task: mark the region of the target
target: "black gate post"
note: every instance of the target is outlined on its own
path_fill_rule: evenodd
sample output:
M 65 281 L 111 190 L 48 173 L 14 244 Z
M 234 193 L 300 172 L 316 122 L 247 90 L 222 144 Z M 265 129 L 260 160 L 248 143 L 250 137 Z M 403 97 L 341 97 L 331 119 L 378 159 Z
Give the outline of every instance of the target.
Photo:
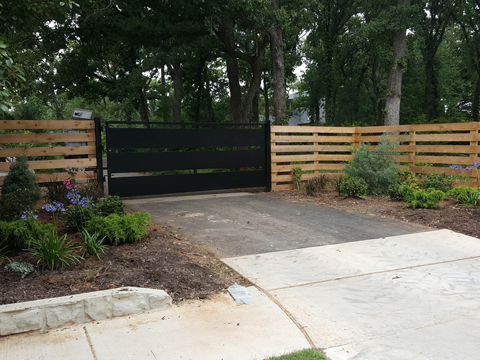
M 266 165 L 265 170 L 266 168 L 266 190 L 267 192 L 271 192 L 272 188 L 272 184 L 271 161 L 271 123 L 270 121 L 266 121 L 264 126 L 265 136 L 265 145 L 264 150 L 265 148 Z
M 97 182 L 99 186 L 103 189 L 104 176 L 103 175 L 103 155 L 102 136 L 101 119 L 100 117 L 96 117 L 94 118 L 95 128 L 95 139 L 96 149 L 97 171 Z

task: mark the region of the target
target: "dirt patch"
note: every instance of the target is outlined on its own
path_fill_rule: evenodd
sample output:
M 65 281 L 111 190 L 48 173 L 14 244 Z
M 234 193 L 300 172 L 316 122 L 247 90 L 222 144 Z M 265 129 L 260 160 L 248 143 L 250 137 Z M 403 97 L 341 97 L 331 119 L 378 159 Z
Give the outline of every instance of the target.
M 448 199 L 439 204 L 441 209 L 411 209 L 407 208 L 404 202 L 392 200 L 386 197 L 369 196 L 365 199 L 357 198 L 346 198 L 339 196 L 337 192 L 330 189 L 328 189 L 314 196 L 307 196 L 304 191 L 281 191 L 269 193 L 265 193 L 265 196 L 279 197 L 298 202 L 306 202 L 364 214 L 370 214 L 386 218 L 412 223 L 418 224 L 438 229 L 447 229 L 475 237 L 480 237 L 480 207 L 462 207 L 452 200 Z
M 212 295 L 226 290 L 226 288 L 236 282 L 246 286 L 251 285 L 247 280 L 220 261 L 213 253 L 203 246 L 192 243 L 188 238 L 175 234 L 180 229 L 151 226 L 147 238 L 142 242 L 109 248 L 107 252 L 101 259 L 87 254 L 83 262 L 55 271 L 38 271 L 22 279 L 19 273 L 6 272 L 0 266 L 0 305 L 75 294 L 127 286 L 161 289 L 167 291 L 176 303 L 189 299 L 204 299 Z M 35 260 L 27 253 L 7 254 L 11 261 L 25 261 L 35 264 Z M 69 240 L 82 245 L 81 233 L 69 233 Z M 47 214 L 40 212 L 40 223 L 51 222 Z M 65 229 L 60 221 L 59 228 L 60 235 Z

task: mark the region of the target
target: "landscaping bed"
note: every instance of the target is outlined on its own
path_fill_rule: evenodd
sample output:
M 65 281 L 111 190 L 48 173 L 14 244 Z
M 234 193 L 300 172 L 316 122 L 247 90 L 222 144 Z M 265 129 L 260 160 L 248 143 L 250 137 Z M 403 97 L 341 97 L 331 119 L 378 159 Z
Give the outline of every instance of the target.
M 440 209 L 408 209 L 403 201 L 393 200 L 387 197 L 377 196 L 367 196 L 366 198 L 348 197 L 340 196 L 336 190 L 327 188 L 312 196 L 308 196 L 305 191 L 291 190 L 265 193 L 266 196 L 278 197 L 287 199 L 293 201 L 315 203 L 319 205 L 331 207 L 364 214 L 369 214 L 386 218 L 423 225 L 437 229 L 447 229 L 475 237 L 480 237 L 480 209 L 478 206 L 474 207 L 467 207 L 458 205 L 456 201 L 449 199 L 439 203 Z
M 127 286 L 151 288 L 166 290 L 176 303 L 188 299 L 204 299 L 210 295 L 223 291 L 235 282 L 248 286 L 248 281 L 222 263 L 207 249 L 175 234 L 175 229 L 151 225 L 148 231 L 147 237 L 141 242 L 125 244 L 118 246 L 109 246 L 105 254 L 99 259 L 93 255 L 86 254 L 81 262 L 56 270 L 38 270 L 22 279 L 20 273 L 4 271 L 0 266 L 0 304 L 6 304 L 75 294 Z M 35 260 L 27 252 L 7 253 L 10 261 L 24 261 L 35 264 Z M 68 240 L 79 246 L 83 244 L 81 233 L 68 233 Z M 40 210 L 38 219 L 40 223 L 51 223 L 53 220 L 50 214 Z M 67 232 L 62 221 L 58 222 L 59 236 Z

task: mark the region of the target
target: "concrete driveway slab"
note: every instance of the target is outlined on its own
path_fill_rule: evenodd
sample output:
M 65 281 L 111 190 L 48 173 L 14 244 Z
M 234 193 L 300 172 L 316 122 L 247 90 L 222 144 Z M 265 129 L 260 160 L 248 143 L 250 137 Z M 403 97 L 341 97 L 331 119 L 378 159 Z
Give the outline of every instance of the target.
M 204 195 L 146 199 L 124 200 L 127 207 L 134 211 L 145 211 L 150 213 L 153 221 L 160 225 L 170 225 L 180 234 L 191 236 L 197 241 L 215 250 L 224 257 L 246 255 L 334 244 L 428 231 L 426 227 L 320 206 L 315 204 L 295 202 L 259 194 L 236 193 L 232 194 Z
M 434 359 L 443 358 L 437 348 L 446 349 L 451 359 L 477 359 L 480 348 L 480 333 L 472 321 L 480 316 L 480 240 L 446 230 L 429 232 L 305 249 L 223 259 L 226 263 L 257 284 L 267 290 L 304 329 L 317 347 L 324 348 L 332 360 L 343 359 Z M 462 339 L 458 333 L 464 332 L 465 348 L 458 352 L 463 355 L 455 357 L 455 349 L 461 349 Z M 449 338 L 459 340 L 460 344 L 449 345 Z
M 402 333 L 338 347 L 327 349 L 325 354 L 332 360 L 352 360 L 357 359 L 380 360 L 403 360 L 407 359 L 424 360 L 456 360 L 477 359 L 480 348 L 479 344 L 480 324 L 480 316 L 470 317 Z
M 247 256 L 222 259 L 226 264 L 236 270 L 263 289 L 268 290 L 317 282 L 346 277 L 356 276 L 383 271 L 406 268 L 473 257 L 480 256 L 480 240 L 448 230 L 432 231 L 350 243 L 346 246 L 342 244 L 325 246 L 263 254 L 259 256 Z

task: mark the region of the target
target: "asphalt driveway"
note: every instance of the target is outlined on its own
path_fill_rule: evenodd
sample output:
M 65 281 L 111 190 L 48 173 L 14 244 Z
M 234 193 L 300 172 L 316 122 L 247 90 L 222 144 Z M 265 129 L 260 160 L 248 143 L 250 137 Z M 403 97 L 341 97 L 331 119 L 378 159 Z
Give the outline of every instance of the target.
M 234 193 L 226 194 L 124 200 L 130 210 L 149 212 L 154 222 L 160 225 L 173 226 L 172 231 L 194 237 L 195 240 L 215 250 L 224 257 L 255 254 L 358 241 L 427 231 L 431 229 L 422 226 L 334 209 L 313 204 L 294 202 L 278 198 L 274 198 L 259 194 Z

